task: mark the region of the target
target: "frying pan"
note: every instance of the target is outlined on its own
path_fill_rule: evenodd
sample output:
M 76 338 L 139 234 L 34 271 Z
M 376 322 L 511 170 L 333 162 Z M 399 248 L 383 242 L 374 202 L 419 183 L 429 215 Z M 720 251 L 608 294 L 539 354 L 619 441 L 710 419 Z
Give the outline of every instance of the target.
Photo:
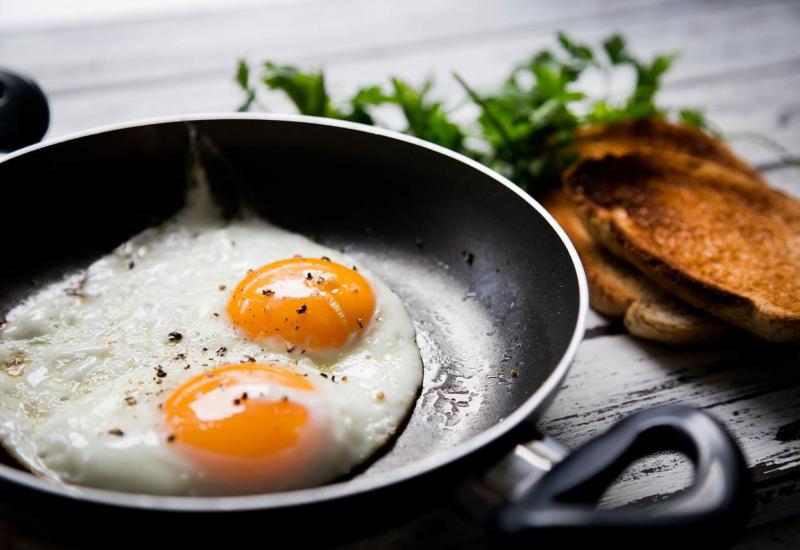
M 86 546 L 114 535 L 114 543 L 165 539 L 231 542 L 289 537 L 296 543 L 329 544 L 382 529 L 453 497 L 502 544 L 569 543 L 588 536 L 601 545 L 662 547 L 703 541 L 709 548 L 726 544 L 743 524 L 751 505 L 749 479 L 741 453 L 721 424 L 704 412 L 677 404 L 635 414 L 571 454 L 535 429 L 535 421 L 560 387 L 583 334 L 588 292 L 580 261 L 565 234 L 542 207 L 507 179 L 468 158 L 415 138 L 362 125 L 300 116 L 225 114 L 151 120 L 89 131 L 21 149 L 0 161 L 0 199 L 3 205 L 3 270 L 0 276 L 0 307 L 6 312 L 26 294 L 107 252 L 136 233 L 169 217 L 181 207 L 189 159 L 200 160 L 221 203 L 231 205 L 233 196 L 242 197 L 264 218 L 359 258 L 390 285 L 404 301 L 414 322 L 425 369 L 424 386 L 408 423 L 388 450 L 353 476 L 322 487 L 267 495 L 219 497 L 161 497 L 60 485 L 34 477 L 8 459 L 0 467 L 0 516 L 61 541 Z M 663 449 L 685 453 L 696 465 L 693 484 L 679 495 L 650 507 L 597 511 L 596 504 L 606 487 L 635 459 Z M 33 85 L 5 72 L 6 99 L 19 96 Z M 20 138 L 5 124 L 5 147 L 36 137 Z M 0 103 L 0 121 L 8 119 Z

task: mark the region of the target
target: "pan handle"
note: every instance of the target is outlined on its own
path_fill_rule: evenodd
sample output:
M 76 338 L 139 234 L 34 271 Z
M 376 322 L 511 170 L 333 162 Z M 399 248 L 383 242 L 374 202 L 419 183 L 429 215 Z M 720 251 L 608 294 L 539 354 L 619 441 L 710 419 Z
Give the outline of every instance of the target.
M 590 540 L 601 547 L 676 548 L 696 547 L 701 542 L 708 548 L 725 547 L 744 528 L 753 501 L 750 477 L 740 450 L 720 422 L 701 410 L 681 405 L 663 405 L 630 416 L 567 456 L 518 498 L 498 510 L 492 521 L 493 530 L 510 542 L 530 547 L 557 542 L 561 544 Z M 695 465 L 693 484 L 680 494 L 646 508 L 626 508 L 604 511 L 597 510 L 596 505 L 605 490 L 634 460 L 655 452 L 670 450 L 684 452 Z
M 49 123 L 49 107 L 45 96 L 40 87 L 32 80 L 22 75 L 8 70 L 0 69 L 0 151 L 12 151 L 37 142 L 43 137 L 47 130 Z

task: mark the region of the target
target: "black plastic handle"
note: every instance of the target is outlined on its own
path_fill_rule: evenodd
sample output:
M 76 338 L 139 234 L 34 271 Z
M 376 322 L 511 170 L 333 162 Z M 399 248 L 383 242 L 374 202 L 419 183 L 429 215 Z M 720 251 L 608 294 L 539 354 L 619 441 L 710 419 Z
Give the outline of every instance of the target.
M 498 511 L 492 524 L 497 533 L 503 536 L 504 546 L 511 542 L 529 547 L 587 541 L 598 547 L 629 548 L 715 548 L 726 547 L 744 527 L 753 503 L 751 480 L 741 452 L 722 424 L 705 412 L 682 405 L 665 405 L 634 414 L 615 425 L 608 431 L 585 444 L 556 465 L 522 497 Z M 604 511 L 597 510 L 596 505 L 605 490 L 634 460 L 655 452 L 670 450 L 684 452 L 696 466 L 692 486 L 679 494 L 646 508 L 626 508 Z
M 15 72 L 0 69 L 0 151 L 11 151 L 38 142 L 46 133 L 49 123 L 49 107 L 45 96 L 40 88 L 34 81 Z

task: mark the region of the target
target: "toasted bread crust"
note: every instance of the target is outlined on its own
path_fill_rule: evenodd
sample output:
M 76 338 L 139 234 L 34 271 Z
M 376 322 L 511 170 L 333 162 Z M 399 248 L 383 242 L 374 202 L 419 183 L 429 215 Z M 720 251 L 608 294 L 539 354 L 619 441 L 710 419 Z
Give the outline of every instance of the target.
M 707 160 L 732 169 L 755 180 L 765 183 L 761 175 L 754 168 L 734 154 L 724 143 L 701 130 L 687 125 L 670 123 L 661 118 L 650 118 L 622 122 L 610 125 L 597 125 L 584 128 L 577 133 L 574 140 L 574 147 L 582 158 L 594 158 L 608 154 L 620 155 L 633 151 L 645 149 L 657 152 L 669 151 Z
M 693 308 L 662 292 L 633 267 L 604 250 L 587 232 L 562 190 L 553 190 L 539 198 L 569 236 L 581 258 L 589 285 L 590 305 L 597 311 L 612 318 L 622 318 L 627 329 L 636 336 L 665 343 L 693 343 L 721 338 L 732 332 L 732 327 L 717 319 Z
M 643 338 L 671 344 L 689 344 L 722 339 L 738 333 L 738 329 L 696 309 L 681 301 L 666 294 L 653 285 L 649 292 L 643 294 L 626 310 L 623 321 L 625 326 L 631 334 Z
M 668 152 L 652 153 L 633 152 L 617 156 L 611 155 L 583 161 L 564 175 L 565 188 L 590 234 L 611 251 L 631 263 L 668 292 L 703 310 L 768 340 L 779 341 L 800 340 L 800 203 L 752 178 L 718 164 Z

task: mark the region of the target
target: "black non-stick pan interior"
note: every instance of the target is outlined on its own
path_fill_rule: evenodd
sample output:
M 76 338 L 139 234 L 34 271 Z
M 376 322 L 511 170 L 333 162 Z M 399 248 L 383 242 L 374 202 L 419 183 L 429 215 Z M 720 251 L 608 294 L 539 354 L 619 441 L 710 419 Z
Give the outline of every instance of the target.
M 425 366 L 424 388 L 409 422 L 391 450 L 360 475 L 370 476 L 452 448 L 509 416 L 549 378 L 569 346 L 580 311 L 578 279 L 572 258 L 552 226 L 520 195 L 479 170 L 434 150 L 393 138 L 335 126 L 288 120 L 217 119 L 136 126 L 85 136 L 29 152 L 0 164 L 0 194 L 3 206 L 3 268 L 0 292 L 4 312 L 41 284 L 92 261 L 137 232 L 173 214 L 182 203 L 192 132 L 196 132 L 213 186 L 229 197 L 233 188 L 267 219 L 359 258 L 392 287 L 404 301 L 412 317 Z

